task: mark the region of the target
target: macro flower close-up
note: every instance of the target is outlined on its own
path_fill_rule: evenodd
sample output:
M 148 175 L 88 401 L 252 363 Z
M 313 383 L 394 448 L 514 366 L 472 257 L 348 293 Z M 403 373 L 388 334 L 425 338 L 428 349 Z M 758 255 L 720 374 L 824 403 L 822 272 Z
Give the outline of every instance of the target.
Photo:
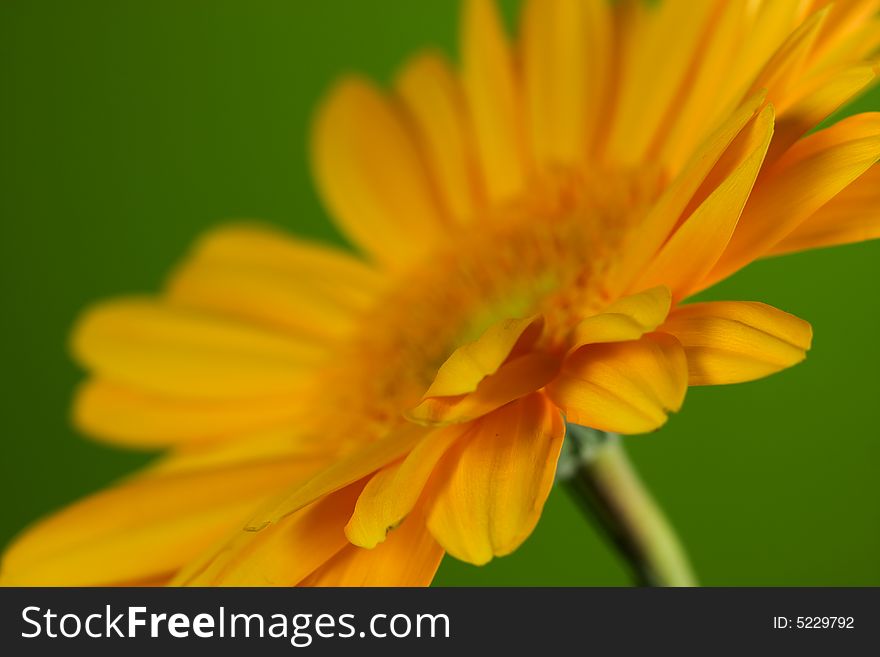
M 815 338 L 809 321 L 777 307 L 754 286 L 748 298 L 708 299 L 703 293 L 760 259 L 880 238 L 880 111 L 834 116 L 871 87 L 880 72 L 880 2 L 807 0 L 523 0 L 509 25 L 492 0 L 463 0 L 455 53 L 427 48 L 410 55 L 385 83 L 354 73 L 340 73 L 315 107 L 309 130 L 308 159 L 317 194 L 349 247 L 306 237 L 257 220 L 231 221 L 202 233 L 156 293 L 115 296 L 84 308 L 72 328 L 68 350 L 87 374 L 75 391 L 71 419 L 81 433 L 117 448 L 159 453 L 141 470 L 30 525 L 4 549 L 0 578 L 3 585 L 428 586 L 444 557 L 480 566 L 516 552 L 533 534 L 554 484 L 566 488 L 612 538 L 640 584 L 687 586 L 698 582 L 684 545 L 632 468 L 625 451 L 631 440 L 668 441 L 675 431 L 645 437 L 688 409 L 688 388 L 753 383 L 807 359 Z M 877 308 L 877 296 L 853 302 Z

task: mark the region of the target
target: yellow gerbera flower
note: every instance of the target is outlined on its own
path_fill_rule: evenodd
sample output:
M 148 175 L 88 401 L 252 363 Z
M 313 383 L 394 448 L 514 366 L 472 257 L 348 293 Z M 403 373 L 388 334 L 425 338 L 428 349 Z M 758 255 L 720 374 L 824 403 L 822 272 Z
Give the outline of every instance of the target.
M 75 420 L 85 432 L 122 445 L 168 448 L 159 464 L 32 527 L 5 553 L 2 582 L 24 584 L 192 583 L 197 584 L 428 584 L 445 552 L 478 565 L 515 550 L 535 527 L 553 480 L 567 422 L 629 435 L 654 430 L 682 405 L 687 386 L 741 382 L 765 376 L 803 360 L 812 338 L 808 323 L 759 302 L 681 302 L 762 256 L 880 237 L 880 114 L 861 114 L 809 135 L 810 130 L 875 79 L 879 69 L 870 56 L 880 44 L 877 0 L 830 3 L 800 0 L 617 2 L 598 0 L 527 0 L 516 41 L 510 45 L 491 0 L 468 0 L 463 11 L 460 72 L 434 51 L 412 58 L 387 94 L 357 76 L 340 82 L 320 109 L 314 131 L 313 163 L 319 189 L 339 226 L 363 252 L 363 259 L 254 226 L 226 227 L 203 238 L 158 299 L 122 299 L 91 308 L 74 331 L 73 352 L 93 375 L 77 394 Z

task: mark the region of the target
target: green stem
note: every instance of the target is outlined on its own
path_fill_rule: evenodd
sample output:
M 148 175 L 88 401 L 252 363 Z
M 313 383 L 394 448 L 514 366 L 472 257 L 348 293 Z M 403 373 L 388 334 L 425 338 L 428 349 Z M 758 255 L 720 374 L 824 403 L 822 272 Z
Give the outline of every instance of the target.
M 590 518 L 613 542 L 627 559 L 633 570 L 637 585 L 674 587 L 695 586 L 697 582 L 684 550 L 674 530 L 642 482 L 626 454 L 619 437 L 570 424 L 567 430 L 577 453 L 577 459 L 564 478 L 566 487 Z

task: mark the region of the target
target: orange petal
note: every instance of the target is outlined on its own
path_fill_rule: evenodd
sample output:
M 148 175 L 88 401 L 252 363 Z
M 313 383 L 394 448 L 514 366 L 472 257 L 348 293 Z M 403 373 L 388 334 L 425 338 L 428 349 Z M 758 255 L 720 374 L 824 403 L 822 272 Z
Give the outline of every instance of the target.
M 200 467 L 181 470 L 157 468 L 90 496 L 37 523 L 15 540 L 4 555 L 1 580 L 4 585 L 49 586 L 79 586 L 110 585 L 171 574 L 241 524 L 265 499 L 315 471 L 323 460 L 296 458 L 242 461 L 220 467 Z
M 508 201 L 518 196 L 524 189 L 527 173 L 520 91 L 517 86 L 510 49 L 494 0 L 465 0 L 460 36 L 463 86 L 474 127 L 478 156 L 490 201 L 494 203 Z
M 428 425 L 438 425 L 467 422 L 484 415 L 512 401 L 539 389 L 552 380 L 559 368 L 559 359 L 543 352 L 533 352 L 512 359 L 502 365 L 498 370 L 481 381 L 473 392 L 452 396 L 426 397 L 413 409 L 407 413 L 407 417 L 415 422 Z
M 729 174 L 682 224 L 656 255 L 635 286 L 641 288 L 661 284 L 668 286 L 677 300 L 685 297 L 698 285 L 715 264 L 727 245 L 758 175 L 773 134 L 774 115 L 772 106 L 767 106 L 758 116 L 750 130 L 744 131 L 737 139 L 745 142 L 736 146 L 745 153 Z
M 358 499 L 354 512 L 345 529 L 348 539 L 356 546 L 370 549 L 385 540 L 388 532 L 397 527 L 412 510 L 420 496 L 425 485 L 439 460 L 464 431 L 461 426 L 432 432 L 422 439 L 402 461 L 384 467 L 371 478 Z
M 677 172 L 699 144 L 721 120 L 730 114 L 731 98 L 740 91 L 740 87 L 732 87 L 729 72 L 731 63 L 742 60 L 744 41 L 749 30 L 749 6 L 744 2 L 726 2 L 719 5 L 715 15 L 707 24 L 703 39 L 691 64 L 695 68 L 687 81 L 687 93 L 679 95 L 670 111 L 667 125 L 657 134 L 656 161 L 663 163 L 668 171 Z
M 302 415 L 303 409 L 288 396 L 215 401 L 211 400 L 187 399 L 154 394 L 99 379 L 86 381 L 77 391 L 73 408 L 75 425 L 84 432 L 101 440 L 137 448 L 146 448 L 197 443 L 232 437 L 251 432 L 293 425 L 295 418 Z
M 880 113 L 856 115 L 801 140 L 763 174 L 755 188 L 724 254 L 703 283 L 705 287 L 728 276 L 755 259 L 764 255 L 808 217 L 833 198 L 880 159 Z
M 302 484 L 295 487 L 278 500 L 274 501 L 251 519 L 246 525 L 249 530 L 258 531 L 292 514 L 316 500 L 353 483 L 396 460 L 411 450 L 427 433 L 426 429 L 408 424 L 385 438 L 368 444 L 362 449 L 335 463 Z
M 804 221 L 786 237 L 772 248 L 770 253 L 774 255 L 828 246 L 851 243 L 880 238 L 880 166 L 875 165 L 815 213 Z
M 671 294 L 666 286 L 658 286 L 641 292 L 621 298 L 599 314 L 585 318 L 576 325 L 569 340 L 569 353 L 585 345 L 603 342 L 617 342 L 637 339 L 647 332 L 651 332 L 665 320 L 671 306 Z
M 567 421 L 601 430 L 627 434 L 643 433 L 654 430 L 665 423 L 668 411 L 678 411 L 683 402 L 687 386 L 687 365 L 682 347 L 674 337 L 653 332 L 636 341 L 587 345 L 567 358 L 557 379 L 547 387 L 548 396 L 565 412 Z
M 762 89 L 768 90 L 768 100 L 781 108 L 788 105 L 791 87 L 803 70 L 803 65 L 814 44 L 829 10 L 827 6 L 813 14 L 796 28 L 775 52 L 753 82 L 749 94 L 754 93 Z
M 880 9 L 879 0 L 849 0 L 845 2 L 830 3 L 830 13 L 823 23 L 823 28 L 810 55 L 810 64 L 814 67 L 828 65 L 829 61 L 844 54 L 848 55 L 853 59 L 859 59 L 865 56 L 859 52 L 867 40 L 861 37 L 860 31 L 867 27 Z
M 299 586 L 345 587 L 379 586 L 386 587 L 422 587 L 430 584 L 445 553 L 426 528 L 424 518 L 421 513 L 416 512 L 411 515 L 380 545 L 372 549 L 366 549 L 351 545 L 346 546 L 335 556 L 301 582 Z
M 477 565 L 486 563 L 494 556 L 502 556 L 515 550 L 534 529 L 551 487 L 564 434 L 564 425 L 558 412 L 543 395 L 535 394 L 510 404 L 474 423 L 473 429 L 444 458 L 439 470 L 436 494 L 428 508 L 428 528 L 444 549 L 457 558 Z
M 338 457 L 339 451 L 337 447 L 312 436 L 304 437 L 299 427 L 287 428 L 243 434 L 234 439 L 207 443 L 180 444 L 174 446 L 151 464 L 150 472 L 156 474 L 176 474 L 201 470 L 225 468 L 247 462 L 263 461 L 267 462 L 297 459 L 314 464 L 305 476 L 289 481 L 288 485 L 305 481 Z
M 484 190 L 480 181 L 473 134 L 459 82 L 450 70 L 444 55 L 429 51 L 413 59 L 398 76 L 395 85 L 398 93 L 416 125 L 429 168 L 447 214 L 463 224 L 474 218 L 483 204 Z
M 213 229 L 200 236 L 185 261 L 219 268 L 250 269 L 276 273 L 286 280 L 322 276 L 310 282 L 322 287 L 342 304 L 358 308 L 373 300 L 384 284 L 384 275 L 378 270 L 351 254 L 336 247 L 302 239 L 271 226 L 254 222 L 244 222 L 225 225 Z
M 296 393 L 302 389 L 315 365 L 325 357 L 324 349 L 310 341 L 300 341 L 288 336 L 214 315 L 173 307 L 150 299 L 129 298 L 105 302 L 90 309 L 79 320 L 73 334 L 72 347 L 76 359 L 101 377 L 159 394 L 195 398 L 255 397 Z
M 239 531 L 209 550 L 179 573 L 171 585 L 184 586 L 295 586 L 329 560 L 348 544 L 342 528 L 365 482 L 358 482 L 326 496 L 261 532 Z
M 677 176 L 654 204 L 637 231 L 632 231 L 629 241 L 621 250 L 622 257 L 611 282 L 614 293 L 623 293 L 632 287 L 634 282 L 677 225 L 682 214 L 688 206 L 694 204 L 694 198 L 714 168 L 740 132 L 748 125 L 764 102 L 764 94 L 758 94 L 746 101 L 704 141 Z
M 644 9 L 645 19 L 636 25 L 635 38 L 627 44 L 627 51 L 616 54 L 622 61 L 621 78 L 618 82 L 619 96 L 615 110 L 608 120 L 607 156 L 611 162 L 626 167 L 636 167 L 642 164 L 676 97 L 691 68 L 691 64 L 712 13 L 714 3 L 688 0 L 667 0 L 659 5 Z
M 779 157 L 799 139 L 875 81 L 878 74 L 878 66 L 870 64 L 861 64 L 844 71 L 835 73 L 816 87 L 803 93 L 802 97 L 793 105 L 781 112 L 778 118 L 774 137 L 767 159 L 768 163 L 773 162 Z
M 352 328 L 354 321 L 378 296 L 382 280 L 375 270 L 342 251 L 293 239 L 275 230 L 253 226 L 226 226 L 209 233 L 200 240 L 193 252 L 171 277 L 167 287 L 167 297 L 173 304 L 256 322 L 268 328 L 308 337 L 319 342 L 326 342 L 327 338 L 344 334 Z
M 708 302 L 685 305 L 673 311 L 661 330 L 676 336 L 684 347 L 687 357 L 690 385 L 708 385 L 744 382 L 764 377 L 800 362 L 811 345 L 812 331 L 808 323 L 794 316 L 764 304 L 753 302 Z
M 313 169 L 319 190 L 333 217 L 348 236 L 377 262 L 392 266 L 403 266 L 418 260 L 437 238 L 443 225 L 437 200 L 433 194 L 428 173 L 412 136 L 393 105 L 367 81 L 359 78 L 347 78 L 338 84 L 319 110 L 313 133 L 312 154 Z
M 584 163 L 588 150 L 587 146 L 599 118 L 599 109 L 607 82 L 607 59 L 609 55 L 611 29 L 609 11 L 605 0 L 528 0 L 522 10 L 521 37 L 526 114 L 535 158 L 546 168 L 557 166 L 576 166 Z
M 543 329 L 544 321 L 541 316 L 522 319 L 508 319 L 500 321 L 491 326 L 477 339 L 460 347 L 444 362 L 424 397 L 449 396 L 472 392 L 483 379 L 494 373 L 515 350 L 524 351 L 537 342 Z

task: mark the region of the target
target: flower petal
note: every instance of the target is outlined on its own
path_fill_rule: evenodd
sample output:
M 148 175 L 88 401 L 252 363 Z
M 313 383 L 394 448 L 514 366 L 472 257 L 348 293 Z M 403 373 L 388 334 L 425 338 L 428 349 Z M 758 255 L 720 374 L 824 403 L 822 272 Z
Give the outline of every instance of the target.
M 671 293 L 666 286 L 661 285 L 620 299 L 600 313 L 581 320 L 573 330 L 569 342 L 569 353 L 584 345 L 605 342 L 615 342 L 639 339 L 643 334 L 653 331 L 665 320 L 671 305 Z
M 418 259 L 438 238 L 442 224 L 439 207 L 415 142 L 395 108 L 371 83 L 359 78 L 348 78 L 338 84 L 319 110 L 313 134 L 312 155 L 313 168 L 318 188 L 333 217 L 348 236 L 377 262 L 394 267 L 404 266 Z
M 278 427 L 294 425 L 296 418 L 302 415 L 303 409 L 288 396 L 226 400 L 187 399 L 150 393 L 134 388 L 99 379 L 93 379 L 81 385 L 76 394 L 73 409 L 75 425 L 85 433 L 101 440 L 137 448 L 149 448 L 205 442 Z
M 618 54 L 622 61 L 621 79 L 618 83 L 618 97 L 615 109 L 608 122 L 607 156 L 613 162 L 625 167 L 636 167 L 642 164 L 676 97 L 691 68 L 690 64 L 693 59 L 708 21 L 712 18 L 714 3 L 685 0 L 667 0 L 656 6 L 643 6 L 645 20 L 636 22 L 634 38 L 626 44 L 626 51 Z
M 259 531 L 270 525 L 279 521 L 318 499 L 353 483 L 394 461 L 410 451 L 428 433 L 425 428 L 408 425 L 396 431 L 392 431 L 386 438 L 370 443 L 360 450 L 340 460 L 300 485 L 296 486 L 281 498 L 273 502 L 253 517 L 247 524 L 247 530 Z
M 340 300 L 356 305 L 371 301 L 384 282 L 384 275 L 360 259 L 338 248 L 301 239 L 271 226 L 252 222 L 228 224 L 209 231 L 200 237 L 188 257 L 189 261 L 214 265 L 244 268 L 249 267 L 274 271 L 288 278 L 307 277 L 320 273 L 322 280 L 317 282 L 332 287 L 334 295 L 340 295 Z
M 402 461 L 384 467 L 371 478 L 359 497 L 353 514 L 345 528 L 346 535 L 354 545 L 370 549 L 385 540 L 388 532 L 397 527 L 414 507 L 436 464 L 449 448 L 463 433 L 462 427 L 452 427 L 432 432 L 422 439 Z
M 436 493 L 428 512 L 428 528 L 444 549 L 457 558 L 477 565 L 486 563 L 494 556 L 506 555 L 516 549 L 534 529 L 551 487 L 564 434 L 564 425 L 557 411 L 542 394 L 534 394 L 508 405 L 474 423 L 472 430 L 445 456 L 439 469 Z
M 299 586 L 344 587 L 356 586 L 409 587 L 424 587 L 430 584 L 444 555 L 444 551 L 427 530 L 422 513 L 414 512 L 380 545 L 372 549 L 366 549 L 351 545 L 345 547 L 331 559 L 301 582 Z
M 755 188 L 724 254 L 703 283 L 704 288 L 728 276 L 755 259 L 764 255 L 801 223 L 860 176 L 880 158 L 880 113 L 855 115 L 801 140 L 763 174 Z
M 701 145 L 655 203 L 636 231 L 630 233 L 629 241 L 621 250 L 621 259 L 611 281 L 612 293 L 623 293 L 632 288 L 635 281 L 677 225 L 682 214 L 688 206 L 703 200 L 695 196 L 719 161 L 740 132 L 750 123 L 764 103 L 764 94 L 759 93 L 746 101 L 721 124 Z
M 727 245 L 758 175 L 773 134 L 774 115 L 772 106 L 766 106 L 756 118 L 750 129 L 741 133 L 737 140 L 742 140 L 743 144 L 736 144 L 734 148 L 743 151 L 742 157 L 726 177 L 681 225 L 654 258 L 636 285 L 636 289 L 661 284 L 668 286 L 677 300 L 685 297 L 698 285 L 715 264 Z
M 426 159 L 447 214 L 462 224 L 474 218 L 485 202 L 476 156 L 474 139 L 466 108 L 462 89 L 442 54 L 431 52 L 415 57 L 397 77 L 395 87 L 418 129 Z
M 782 107 L 786 106 L 790 98 L 791 86 L 803 72 L 803 63 L 814 44 L 824 22 L 828 15 L 829 7 L 827 6 L 814 13 L 800 24 L 777 49 L 754 80 L 748 94 L 752 94 L 762 89 L 768 90 L 768 101 Z
M 875 18 L 880 6 L 879 0 L 850 0 L 846 2 L 831 3 L 829 15 L 824 22 L 822 31 L 810 55 L 811 63 L 815 66 L 822 64 L 827 66 L 830 59 L 833 63 L 836 57 L 847 56 L 854 60 L 861 59 L 865 56 L 860 50 L 865 44 L 865 39 L 861 38 L 860 30 L 870 26 L 871 19 Z
M 202 467 L 185 470 L 149 471 L 86 498 L 34 525 L 13 542 L 4 555 L 1 580 L 4 585 L 49 586 L 81 586 L 110 585 L 169 575 L 241 524 L 263 500 L 315 471 L 325 461 L 298 457 L 294 458 L 242 461 L 222 467 Z
M 103 303 L 88 310 L 74 329 L 72 348 L 76 359 L 102 377 L 159 394 L 196 398 L 254 397 L 297 393 L 314 367 L 324 356 L 323 349 L 310 341 L 299 341 L 291 337 L 212 315 L 173 307 L 145 298 L 127 298 Z
M 684 347 L 687 357 L 690 385 L 709 385 L 744 382 L 760 378 L 794 365 L 803 360 L 811 344 L 812 330 L 808 323 L 794 316 L 764 304 L 755 302 L 709 302 L 685 305 L 673 311 L 661 330 L 676 336 Z
M 263 531 L 239 531 L 188 565 L 173 581 L 171 585 L 184 586 L 295 586 L 325 563 L 348 544 L 342 528 L 365 482 L 357 482 L 318 500 Z
M 635 341 L 588 345 L 580 349 L 566 359 L 559 377 L 547 387 L 547 394 L 564 412 L 568 421 L 605 431 L 627 434 L 643 433 L 654 430 L 665 423 L 668 411 L 678 411 L 683 402 L 687 386 L 687 365 L 682 347 L 675 338 L 659 333 L 651 333 Z
M 154 474 L 182 473 L 233 466 L 252 461 L 281 461 L 295 458 L 314 463 L 315 467 L 307 472 L 305 476 L 289 481 L 288 485 L 311 478 L 325 464 L 339 458 L 339 448 L 317 438 L 303 436 L 299 427 L 285 427 L 279 429 L 243 434 L 232 440 L 226 440 L 204 444 L 199 443 L 176 445 L 151 464 L 149 471 Z
M 434 395 L 434 385 L 416 407 L 407 413 L 407 417 L 416 422 L 429 425 L 468 422 L 548 384 L 558 372 L 560 363 L 557 357 L 538 350 L 507 359 L 496 371 L 484 376 L 473 391 L 446 395 Z M 664 285 L 619 299 L 601 313 L 584 319 L 576 325 L 569 337 L 569 354 L 584 345 L 599 342 L 634 340 L 653 330 L 665 320 L 671 303 L 670 292 Z M 530 325 L 521 333 L 525 320 L 519 320 L 512 335 L 507 332 L 500 332 L 508 323 L 495 326 L 506 341 L 505 347 L 496 351 L 493 362 L 514 350 L 521 353 L 533 344 L 538 334 L 538 326 Z M 470 365 L 478 360 L 488 347 L 499 343 L 488 331 L 478 342 L 468 346 L 471 350 L 462 354 L 459 362 L 460 382 L 471 371 Z M 489 368 L 478 367 L 473 369 L 472 381 Z M 508 348 L 515 335 L 523 336 L 517 339 L 515 348 Z M 463 384 L 459 389 L 450 384 L 445 390 L 468 389 Z M 450 377 L 450 383 L 457 381 Z
M 472 392 L 484 378 L 494 373 L 515 350 L 526 350 L 539 339 L 545 322 L 541 316 L 522 319 L 508 319 L 497 322 L 488 328 L 479 338 L 460 347 L 444 362 L 424 397 L 450 396 Z
M 767 163 L 773 162 L 779 157 L 799 139 L 876 80 L 879 71 L 876 64 L 862 64 L 841 72 L 837 72 L 815 88 L 807 92 L 791 107 L 784 110 L 778 117 L 773 141 L 767 157 Z
M 496 372 L 482 380 L 473 392 L 459 395 L 440 397 L 426 397 L 413 409 L 406 414 L 406 418 L 418 423 L 428 425 L 441 425 L 468 422 L 484 415 L 512 401 L 539 389 L 553 379 L 559 368 L 559 359 L 555 356 L 542 352 L 533 352 L 512 359 L 502 365 Z
M 465 0 L 460 38 L 463 86 L 474 127 L 478 154 L 489 199 L 493 203 L 509 201 L 519 195 L 524 189 L 528 169 L 525 151 L 523 121 L 520 111 L 521 106 L 510 48 L 494 0 Z
M 341 251 L 292 239 L 272 230 L 245 226 L 232 226 L 213 231 L 200 240 L 193 252 L 171 278 L 167 287 L 167 297 L 173 304 L 255 322 L 269 328 L 304 336 L 321 343 L 350 331 L 356 318 L 377 298 L 381 285 L 381 277 L 364 263 Z
M 880 166 L 875 165 L 798 226 L 786 237 L 772 248 L 770 253 L 774 255 L 815 248 L 851 243 L 880 238 Z
M 588 152 L 588 144 L 596 128 L 607 79 L 606 63 L 609 58 L 611 25 L 607 3 L 603 0 L 529 0 L 522 10 L 522 32 L 524 91 L 529 129 L 536 159 L 547 168 L 557 165 L 576 166 L 583 164 Z
M 714 127 L 730 114 L 731 108 L 737 104 L 732 101 L 735 94 L 740 100 L 742 84 L 737 85 L 730 78 L 731 63 L 743 61 L 744 42 L 750 30 L 749 6 L 740 2 L 721 3 L 712 19 L 707 24 L 705 33 L 691 64 L 694 68 L 687 81 L 687 93 L 680 94 L 670 112 L 667 125 L 657 134 L 656 161 L 664 163 L 667 171 L 678 172 L 682 165 Z

